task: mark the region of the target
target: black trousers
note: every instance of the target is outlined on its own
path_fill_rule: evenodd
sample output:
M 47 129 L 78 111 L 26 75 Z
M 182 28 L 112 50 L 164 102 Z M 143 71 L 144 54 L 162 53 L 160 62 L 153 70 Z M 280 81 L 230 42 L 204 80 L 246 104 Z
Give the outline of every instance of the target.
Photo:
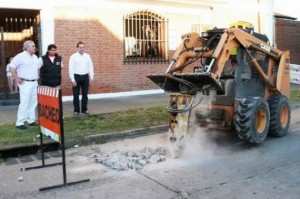
M 77 86 L 75 87 L 73 87 L 73 100 L 74 112 L 76 112 L 80 113 L 79 98 L 80 92 L 80 88 L 82 92 L 81 110 L 81 113 L 83 113 L 87 111 L 88 98 L 89 84 L 89 75 L 87 74 L 83 75 L 79 75 L 75 74 L 74 77 L 77 84 Z

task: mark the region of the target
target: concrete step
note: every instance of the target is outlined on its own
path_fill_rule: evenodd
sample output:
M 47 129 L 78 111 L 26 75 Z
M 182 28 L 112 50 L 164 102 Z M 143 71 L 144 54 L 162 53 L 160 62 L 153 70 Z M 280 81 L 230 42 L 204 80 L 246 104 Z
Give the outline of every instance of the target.
M 19 105 L 20 101 L 19 99 L 0 99 L 0 106 L 6 106 Z
M 19 99 L 19 93 L 6 94 L 2 92 L 0 92 L 0 100 L 3 99 Z
M 18 105 L 20 103 L 19 94 L 20 93 L 9 94 L 5 95 L 7 94 L 0 93 L 0 106 L 5 106 Z

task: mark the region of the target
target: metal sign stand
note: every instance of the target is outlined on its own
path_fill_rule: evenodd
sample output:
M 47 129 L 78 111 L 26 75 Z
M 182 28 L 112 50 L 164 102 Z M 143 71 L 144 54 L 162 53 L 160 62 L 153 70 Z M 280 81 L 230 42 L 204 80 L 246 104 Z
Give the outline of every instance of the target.
M 55 166 L 63 164 L 63 162 L 56 163 L 50 164 L 45 165 L 47 164 L 45 164 L 44 151 L 43 136 L 43 135 L 40 131 L 40 143 L 41 155 L 42 165 L 38 166 L 23 168 L 21 168 L 21 171 L 24 171 L 33 169 L 37 169 L 47 167 Z
M 59 111 L 60 131 L 60 143 L 62 154 L 62 162 L 58 163 L 51 164 L 45 165 L 44 157 L 44 153 L 43 136 L 42 132 L 40 132 L 41 153 L 42 159 L 42 165 L 33 167 L 24 168 L 20 169 L 23 171 L 33 169 L 42 168 L 46 167 L 59 165 L 62 164 L 63 174 L 63 184 L 48 187 L 40 188 L 39 191 L 43 191 L 51 189 L 63 187 L 80 183 L 90 181 L 90 179 L 86 179 L 78 181 L 72 182 L 67 183 L 66 163 L 65 158 L 65 147 L 64 134 L 63 119 L 62 100 L 62 96 L 61 89 L 59 89 L 59 96 L 58 94 L 59 102 Z M 56 88 L 45 87 L 45 89 L 54 89 Z M 43 86 L 38 86 L 41 87 Z
M 48 187 L 40 188 L 39 191 L 43 191 L 51 189 L 63 187 L 80 183 L 85 182 L 91 181 L 89 180 L 91 179 L 86 179 L 78 181 L 72 182 L 67 183 L 66 167 L 65 154 L 64 137 L 63 121 L 62 116 L 63 115 L 62 110 L 61 89 L 60 92 L 60 111 L 60 118 L 61 124 L 60 122 L 61 128 L 61 144 L 62 156 L 62 160 L 63 178 L 63 184 Z

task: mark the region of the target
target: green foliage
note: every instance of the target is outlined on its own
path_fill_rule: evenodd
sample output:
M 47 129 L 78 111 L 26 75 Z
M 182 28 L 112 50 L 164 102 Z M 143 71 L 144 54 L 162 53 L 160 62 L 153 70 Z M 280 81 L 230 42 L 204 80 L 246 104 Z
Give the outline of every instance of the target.
M 84 116 L 76 117 L 68 117 L 64 119 L 64 133 L 66 139 L 77 139 L 81 140 L 84 136 L 97 134 L 101 134 L 120 131 L 149 127 L 158 125 L 167 124 L 167 112 L 166 107 L 162 106 L 157 107 L 143 108 L 125 111 L 101 114 L 97 115 Z M 38 142 L 39 128 L 35 127 L 28 126 L 28 129 L 24 130 L 16 129 L 14 124 L 5 124 L 0 126 L 0 148 L 6 145 L 27 143 Z
M 34 127 L 29 126 L 28 129 L 24 130 L 20 130 L 16 128 L 15 129 L 15 124 L 2 124 L 4 125 L 0 125 L 0 149 L 2 145 L 15 144 L 31 143 L 36 141 L 36 136 L 39 135 L 38 127 L 36 126 L 32 126 Z
M 296 90 L 292 90 L 290 94 L 290 100 L 292 105 L 299 104 L 300 104 L 300 89 L 294 89 Z

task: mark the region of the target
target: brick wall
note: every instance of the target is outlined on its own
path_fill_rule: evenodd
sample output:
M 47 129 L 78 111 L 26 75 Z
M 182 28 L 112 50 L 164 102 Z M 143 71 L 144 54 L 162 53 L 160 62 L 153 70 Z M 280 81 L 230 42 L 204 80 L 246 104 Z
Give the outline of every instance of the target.
M 148 74 L 164 72 L 170 63 L 158 64 L 123 64 L 123 16 L 132 12 L 116 11 L 111 11 L 97 10 L 92 8 L 86 9 L 80 9 L 80 17 L 76 16 L 76 10 L 72 9 L 61 8 L 56 10 L 55 23 L 55 42 L 58 47 L 58 52 L 63 58 L 64 65 L 62 79 L 62 87 L 63 95 L 71 95 L 72 93 L 70 80 L 68 76 L 68 64 L 70 55 L 77 51 L 76 44 L 79 40 L 85 42 L 85 51 L 90 54 L 94 65 L 95 75 L 95 80 L 90 89 L 90 94 L 97 93 L 108 93 L 156 89 L 160 88 L 145 76 Z M 191 16 L 187 16 L 181 17 L 175 14 L 166 16 L 162 14 L 165 18 L 172 19 L 176 18 L 176 23 L 173 21 L 168 29 L 172 31 L 173 38 L 168 38 L 179 43 L 181 34 L 191 31 L 191 24 L 200 23 L 199 17 Z M 171 49 L 169 53 L 170 59 L 175 49 Z
M 277 48 L 284 51 L 284 50 L 288 50 L 290 51 L 291 63 L 294 64 L 300 64 L 300 44 L 299 40 L 300 36 L 300 21 L 296 21 L 287 19 L 276 18 L 275 21 L 275 31 L 276 29 L 275 41 L 277 44 Z

